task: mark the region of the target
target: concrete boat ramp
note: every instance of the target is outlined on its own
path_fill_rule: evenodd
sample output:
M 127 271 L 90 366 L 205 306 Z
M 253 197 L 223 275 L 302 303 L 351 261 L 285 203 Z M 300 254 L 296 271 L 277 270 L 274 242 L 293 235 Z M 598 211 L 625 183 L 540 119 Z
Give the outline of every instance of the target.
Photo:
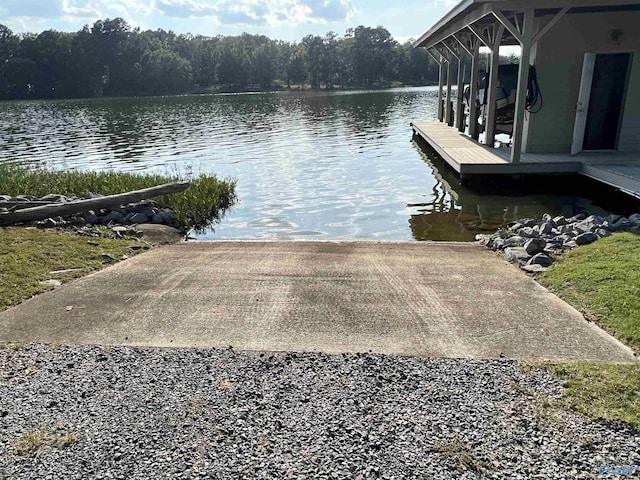
M 406 355 L 483 358 L 542 359 L 585 359 L 609 361 L 634 361 L 632 352 L 524 274 L 479 245 L 458 243 L 294 242 L 213 242 L 178 244 L 153 250 L 34 298 L 0 314 L 0 341 L 119 345 L 234 348 L 239 350 L 353 352 L 372 352 Z

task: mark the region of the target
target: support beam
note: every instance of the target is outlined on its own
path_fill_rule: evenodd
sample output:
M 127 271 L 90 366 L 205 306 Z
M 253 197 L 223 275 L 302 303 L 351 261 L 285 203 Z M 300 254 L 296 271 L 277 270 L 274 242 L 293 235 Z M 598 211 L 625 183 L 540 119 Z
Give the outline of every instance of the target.
M 451 56 L 457 60 L 459 60 L 461 53 L 460 55 L 459 49 L 455 48 L 455 44 L 454 46 L 450 45 L 445 41 L 443 41 L 442 44 L 447 49 Z
M 456 121 L 458 128 L 459 132 L 464 132 L 464 105 L 463 101 L 464 89 L 464 62 L 465 56 L 462 51 L 458 60 L 458 72 L 457 91 L 456 114 Z
M 496 113 L 496 93 L 498 81 L 499 57 L 499 49 L 504 31 L 504 27 L 500 22 L 495 29 L 493 37 L 493 44 L 491 50 L 491 60 L 488 93 L 487 98 L 485 126 L 485 144 L 493 149 L 495 142 L 495 129 Z
M 490 48 L 492 47 L 492 43 L 488 35 L 473 25 L 469 25 L 467 28 L 487 47 Z
M 444 119 L 443 102 L 443 97 L 444 75 L 444 66 L 445 60 L 441 55 L 439 65 L 439 77 L 438 100 L 438 120 L 442 123 Z
M 452 56 L 449 56 L 447 64 L 447 75 L 446 98 L 446 106 L 445 121 L 449 124 L 451 123 L 452 113 L 451 99 L 452 97 L 453 64 L 453 60 Z
M 432 49 L 426 49 L 427 52 L 432 59 L 439 65 L 441 65 L 441 59 L 440 55 L 436 50 L 436 53 L 434 53 L 430 50 Z
M 529 73 L 529 66 L 532 43 L 534 22 L 534 8 L 524 10 L 524 16 L 520 63 L 519 67 L 517 93 L 514 115 L 511 156 L 511 163 L 519 163 L 521 155 L 527 93 Z
M 472 48 L 469 44 L 470 42 L 462 38 L 460 34 L 457 34 L 452 37 L 458 42 L 458 43 L 461 48 L 469 55 L 473 55 Z
M 570 9 L 570 7 L 566 7 L 562 9 L 546 24 L 534 35 L 532 40 L 532 44 L 536 44 L 544 35 L 564 17 Z
M 523 42 L 522 36 L 515 25 L 507 18 L 506 18 L 502 12 L 498 10 L 495 10 L 491 12 L 496 18 L 509 32 L 521 45 Z
M 475 140 L 477 140 L 479 136 L 479 127 L 477 122 L 478 116 L 478 109 L 477 100 L 479 78 L 480 60 L 479 50 L 480 48 L 480 43 L 478 40 L 475 44 L 473 51 L 471 68 L 470 91 L 469 99 L 470 97 L 469 130 L 469 135 Z
M 447 60 L 450 55 L 450 53 L 448 49 L 444 47 L 445 46 L 441 43 L 439 44 L 432 47 L 432 48 L 436 50 L 445 61 Z

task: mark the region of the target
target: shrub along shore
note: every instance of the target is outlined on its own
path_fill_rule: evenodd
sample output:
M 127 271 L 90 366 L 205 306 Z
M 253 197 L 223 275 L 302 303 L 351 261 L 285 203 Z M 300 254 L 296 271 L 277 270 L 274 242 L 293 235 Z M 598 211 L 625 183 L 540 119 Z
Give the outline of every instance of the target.
M 113 230 L 108 225 L 62 230 L 13 227 L 0 229 L 0 310 L 13 306 L 55 286 L 129 257 L 154 246 L 137 238 L 134 231 L 120 227 Z M 0 165 L 0 194 L 26 201 L 30 198 L 54 197 L 54 194 L 80 198 L 90 195 L 109 195 L 147 188 L 186 179 L 177 175 L 164 175 L 115 172 L 55 171 L 41 168 L 31 169 L 14 165 Z M 182 192 L 155 198 L 155 203 L 163 215 L 169 211 L 172 223 L 185 233 L 192 229 L 199 232 L 217 221 L 236 200 L 234 181 L 220 180 L 214 176 L 204 174 L 192 179 L 189 188 Z M 75 219 L 97 218 L 102 212 L 79 212 Z M 42 222 L 42 226 L 53 225 L 72 225 L 74 222 Z
M 82 198 L 88 195 L 110 195 L 147 188 L 163 184 L 185 180 L 185 176 L 109 171 L 58 171 L 41 168 L 31 169 L 16 165 L 6 164 L 0 166 L 0 194 L 12 197 L 27 196 L 40 198 L 55 194 L 70 197 Z M 158 197 L 154 199 L 157 206 L 169 210 L 178 228 L 185 233 L 192 229 L 202 231 L 220 219 L 224 212 L 236 202 L 235 181 L 227 179 L 221 180 L 212 175 L 201 174 L 191 179 L 191 186 L 183 192 Z

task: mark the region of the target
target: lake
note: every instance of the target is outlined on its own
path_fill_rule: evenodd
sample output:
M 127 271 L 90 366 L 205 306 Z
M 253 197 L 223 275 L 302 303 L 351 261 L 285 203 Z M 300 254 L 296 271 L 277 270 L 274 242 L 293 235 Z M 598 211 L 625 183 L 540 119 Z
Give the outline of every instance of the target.
M 98 99 L 85 100 L 0 102 L 0 162 L 43 163 L 55 169 L 77 169 L 209 173 L 236 179 L 239 203 L 212 229 L 196 237 L 202 240 L 229 239 L 258 240 L 376 240 L 386 241 L 437 240 L 472 241 L 476 232 L 492 230 L 506 221 L 527 216 L 601 211 L 591 200 L 573 195 L 555 195 L 539 192 L 507 196 L 484 188 L 482 193 L 458 186 L 458 179 L 434 156 L 412 140 L 410 121 L 436 118 L 437 87 L 424 87 L 374 91 L 320 92 L 285 92 L 250 94 Z

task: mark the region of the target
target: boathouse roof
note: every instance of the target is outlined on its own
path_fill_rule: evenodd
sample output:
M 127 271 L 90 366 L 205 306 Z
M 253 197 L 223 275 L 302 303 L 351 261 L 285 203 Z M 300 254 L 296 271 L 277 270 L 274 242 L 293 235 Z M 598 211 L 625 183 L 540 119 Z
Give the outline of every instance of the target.
M 432 48 L 463 31 L 468 31 L 482 37 L 483 30 L 492 26 L 499 22 L 505 24 L 506 28 L 501 42 L 503 46 L 521 45 L 518 28 L 518 17 L 525 9 L 535 9 L 535 17 L 542 17 L 557 18 L 559 13 L 566 14 L 640 10 L 640 0 L 488 0 L 462 0 L 437 22 L 414 43 L 414 47 Z M 511 19 L 513 23 L 504 20 Z

